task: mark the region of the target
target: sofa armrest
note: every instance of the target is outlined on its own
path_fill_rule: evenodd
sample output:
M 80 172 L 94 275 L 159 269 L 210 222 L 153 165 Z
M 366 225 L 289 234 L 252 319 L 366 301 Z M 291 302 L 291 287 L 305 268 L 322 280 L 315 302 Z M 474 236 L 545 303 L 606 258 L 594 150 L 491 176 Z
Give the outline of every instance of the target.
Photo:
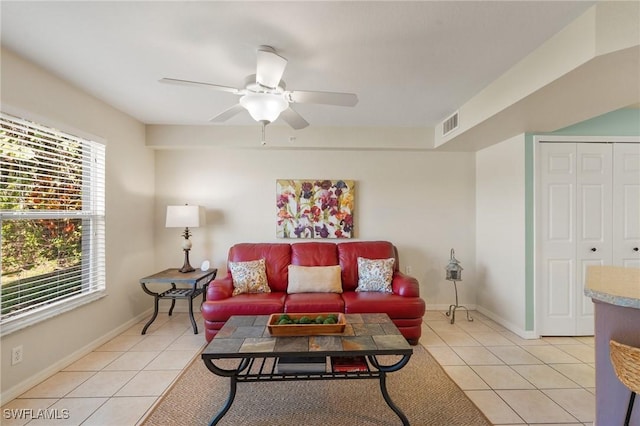
M 226 276 L 228 277 L 217 279 L 211 281 L 207 289 L 207 300 L 220 300 L 228 298 L 232 296 L 233 292 L 233 284 L 231 275 Z
M 410 276 L 396 270 L 393 277 L 392 284 L 393 293 L 400 296 L 409 297 L 419 297 L 420 293 L 419 284 L 416 278 Z

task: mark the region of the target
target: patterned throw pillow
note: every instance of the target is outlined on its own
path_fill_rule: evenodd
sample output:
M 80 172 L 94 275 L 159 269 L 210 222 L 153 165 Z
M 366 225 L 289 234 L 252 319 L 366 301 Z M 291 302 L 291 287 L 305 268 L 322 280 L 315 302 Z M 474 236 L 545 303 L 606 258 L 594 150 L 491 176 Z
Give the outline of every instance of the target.
M 265 258 L 260 260 L 241 262 L 229 262 L 229 267 L 231 271 L 234 289 L 233 292 L 233 296 L 245 293 L 267 293 L 271 292 L 266 275 Z
M 395 259 L 393 258 L 374 260 L 357 257 L 358 271 L 358 285 L 356 289 L 357 292 L 383 292 L 392 293 L 392 289 L 391 284 Z

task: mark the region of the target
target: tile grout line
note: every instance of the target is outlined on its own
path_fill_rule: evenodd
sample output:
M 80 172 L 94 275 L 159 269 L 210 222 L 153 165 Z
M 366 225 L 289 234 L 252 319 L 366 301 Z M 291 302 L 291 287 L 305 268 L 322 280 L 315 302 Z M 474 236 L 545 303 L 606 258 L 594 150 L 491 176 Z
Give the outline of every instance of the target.
M 483 343 L 474 339 L 472 333 L 461 327 L 457 327 L 463 330 L 456 330 L 455 333 L 464 332 L 473 340 L 477 341 L 481 347 L 500 360 L 501 364 L 507 366 L 522 379 L 533 387 L 533 390 L 537 391 L 550 400 L 564 412 L 573 418 L 578 424 L 584 424 L 576 416 L 544 392 L 544 390 L 563 389 L 579 389 L 591 393 L 589 389 L 555 368 L 549 362 L 543 361 L 527 350 L 524 346 L 512 341 L 510 345 L 504 345 L 516 347 L 524 351 L 541 363 L 539 364 L 518 364 L 508 363 L 496 354 Z M 551 369 L 561 375 L 576 386 L 568 388 L 540 388 L 518 372 L 512 367 L 515 365 L 541 365 Z M 526 424 L 521 415 L 494 389 L 472 368 L 477 364 L 470 365 L 455 349 L 457 347 L 474 347 L 472 346 L 451 346 L 436 329 L 432 328 L 430 323 L 426 320 L 422 322 L 444 343 L 444 345 L 448 348 L 460 358 L 466 367 L 470 368 L 491 391 L 498 397 Z M 580 345 L 593 350 L 593 346 L 587 342 L 570 337 L 571 342 L 563 344 L 556 344 L 552 343 L 553 339 L 548 339 L 542 338 L 545 346 L 549 346 L 561 351 L 563 353 L 574 358 L 577 361 L 565 364 L 580 365 L 588 365 L 588 363 L 563 350 L 557 346 Z M 480 318 L 479 320 L 483 325 L 490 327 Z M 542 346 L 544 345 L 530 345 L 533 346 Z M 499 365 L 497 364 L 487 364 L 490 365 Z
M 551 390 L 583 390 L 594 396 L 592 390 L 594 386 L 588 387 L 581 383 L 588 383 L 589 378 L 583 379 L 578 371 L 575 379 L 555 367 L 562 365 L 574 365 L 587 366 L 593 370 L 593 364 L 581 359 L 589 359 L 586 353 L 583 357 L 580 352 L 581 347 L 594 351 L 594 344 L 592 338 L 568 338 L 554 342 L 554 338 L 542 338 L 541 343 L 528 345 L 518 343 L 516 335 L 476 312 L 474 318 L 481 327 L 482 331 L 473 330 L 477 325 L 461 326 L 456 325 L 446 326 L 444 321 L 450 322 L 443 314 L 436 319 L 431 310 L 431 318 L 427 317 L 421 322 L 437 343 L 433 345 L 427 345 L 421 341 L 422 346 L 429 350 L 434 347 L 444 348 L 462 362 L 452 361 L 456 364 L 443 363 L 437 359 L 438 364 L 446 371 L 445 367 L 454 367 L 458 366 L 470 369 L 488 389 L 474 389 L 462 390 L 466 393 L 473 391 L 489 391 L 501 401 L 523 424 L 527 424 L 521 414 L 516 411 L 486 380 L 475 371 L 473 367 L 484 366 L 506 366 L 525 382 L 531 385 L 533 389 L 552 402 L 579 424 L 589 424 L 589 421 L 585 422 L 580 421 L 576 415 L 582 415 L 579 411 L 574 414 L 545 392 Z M 57 373 L 68 372 L 74 373 L 78 372 L 91 373 L 88 377 L 76 385 L 61 397 L 15 398 L 17 399 L 50 399 L 54 401 L 48 404 L 49 408 L 66 400 L 103 398 L 104 402 L 96 407 L 92 407 L 91 411 L 86 413 L 86 417 L 79 424 L 86 423 L 109 402 L 123 398 L 141 398 L 142 396 L 116 396 L 116 394 L 129 384 L 143 371 L 170 371 L 165 368 L 157 370 L 144 370 L 162 354 L 177 351 L 194 351 L 193 355 L 180 369 L 178 374 L 166 385 L 158 396 L 144 396 L 144 398 L 154 398 L 148 407 L 143 411 L 132 411 L 138 418 L 131 423 L 137 425 L 143 422 L 172 387 L 184 371 L 199 355 L 205 344 L 203 339 L 202 345 L 197 350 L 188 343 L 181 349 L 177 341 L 188 336 L 193 336 L 191 326 L 181 327 L 185 322 L 186 314 L 173 315 L 148 334 L 125 350 L 115 351 L 102 351 L 94 350 L 91 354 L 102 352 L 122 352 L 119 356 L 95 370 L 85 371 L 81 370 L 75 371 L 62 370 Z M 127 371 L 134 372 L 133 376 L 118 388 L 112 395 L 107 397 L 101 396 L 73 397 L 67 396 L 100 372 L 110 372 Z M 159 336 L 172 337 L 169 343 L 162 350 L 144 351 L 138 352 L 157 352 L 157 354 L 144 364 L 133 370 L 105 370 L 127 353 L 135 352 L 134 347 L 143 342 L 146 336 Z M 567 388 L 540 388 L 517 371 L 513 366 L 528 365 L 544 366 L 576 386 Z M 527 363 L 519 364 L 507 362 L 490 348 L 496 349 L 500 347 L 518 348 L 536 360 L 541 364 L 531 364 Z M 472 358 L 465 359 L 455 350 L 459 348 L 476 348 L 480 349 L 498 360 L 500 364 L 475 364 Z M 528 350 L 536 347 L 550 347 L 569 357 L 574 358 L 576 362 L 553 362 L 552 358 L 543 361 Z M 494 333 L 510 342 L 507 346 L 494 344 L 489 336 L 479 339 L 478 333 Z M 454 333 L 470 344 L 458 345 L 454 343 L 452 347 L 443 336 L 450 335 Z M 142 321 L 114 338 L 115 339 L 125 336 L 136 336 L 133 331 L 138 332 L 143 323 Z M 573 346 L 581 358 L 579 358 L 564 350 L 561 346 Z M 174 333 L 174 329 L 185 328 L 183 333 Z M 488 413 L 477 407 L 488 417 Z M 153 334 L 162 330 L 163 334 Z M 581 378 L 582 382 L 578 383 L 577 378 Z M 202 318 L 197 318 L 201 324 Z M 177 345 L 171 350 L 172 345 Z

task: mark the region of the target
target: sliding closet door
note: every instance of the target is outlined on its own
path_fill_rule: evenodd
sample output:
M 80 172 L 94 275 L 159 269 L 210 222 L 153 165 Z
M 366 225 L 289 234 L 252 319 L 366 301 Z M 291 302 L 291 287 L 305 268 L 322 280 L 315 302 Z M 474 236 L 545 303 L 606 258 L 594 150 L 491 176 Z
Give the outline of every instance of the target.
M 576 179 L 576 143 L 541 143 L 540 148 L 538 177 L 539 181 L 539 212 L 537 221 L 539 264 L 537 276 L 539 295 L 539 330 L 541 334 L 569 335 L 575 331 L 576 304 L 575 271 L 576 237 L 575 233 Z
M 619 266 L 640 268 L 640 143 L 616 143 L 613 148 L 614 156 L 614 201 L 613 212 L 614 216 L 613 229 L 614 239 L 613 264 Z
M 612 265 L 612 184 L 613 180 L 612 145 L 599 143 L 577 143 L 576 148 L 577 158 L 576 189 L 576 278 L 575 289 L 576 311 L 574 335 L 589 335 L 594 333 L 594 312 L 592 300 L 584 295 L 584 284 L 586 280 L 586 270 L 589 265 Z
M 538 257 L 537 288 L 539 292 L 539 334 L 544 335 L 593 335 L 594 322 L 592 301 L 584 295 L 584 284 L 586 268 L 590 265 L 612 264 L 612 157 L 610 144 L 590 143 L 540 143 L 538 173 L 538 215 L 536 224 L 538 231 Z

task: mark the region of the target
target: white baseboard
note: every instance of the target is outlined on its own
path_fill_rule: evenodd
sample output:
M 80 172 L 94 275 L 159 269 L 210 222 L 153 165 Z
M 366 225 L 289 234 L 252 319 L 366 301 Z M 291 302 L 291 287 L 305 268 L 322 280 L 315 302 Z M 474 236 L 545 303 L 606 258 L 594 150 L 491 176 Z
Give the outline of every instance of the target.
M 3 405 L 60 371 L 66 367 L 109 341 L 134 325 L 147 318 L 152 314 L 152 308 L 133 318 L 115 329 L 88 344 L 51 365 L 3 392 L 0 395 L 0 400 Z
M 533 331 L 526 331 L 492 312 L 482 307 L 478 307 L 477 311 L 486 316 L 500 325 L 524 339 L 538 339 L 540 336 Z

